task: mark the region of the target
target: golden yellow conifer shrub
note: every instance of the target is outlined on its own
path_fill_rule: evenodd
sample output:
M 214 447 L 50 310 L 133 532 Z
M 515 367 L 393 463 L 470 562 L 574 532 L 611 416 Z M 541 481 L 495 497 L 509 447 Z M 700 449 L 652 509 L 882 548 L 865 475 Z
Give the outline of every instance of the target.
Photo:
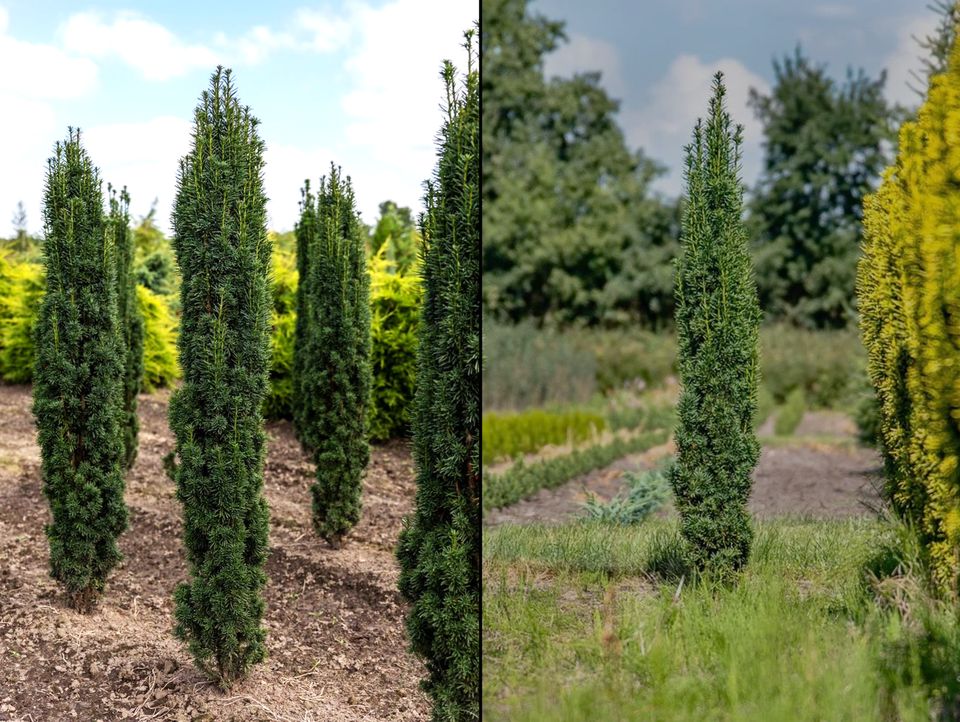
M 857 280 L 862 336 L 868 352 L 868 368 L 881 408 L 881 437 L 887 472 L 887 497 L 896 512 L 916 526 L 925 549 L 934 581 L 946 592 L 956 593 L 960 563 L 960 320 L 960 54 L 955 47 L 947 71 L 934 77 L 916 119 L 901 126 L 897 160 L 885 173 L 881 187 L 864 201 L 864 245 Z

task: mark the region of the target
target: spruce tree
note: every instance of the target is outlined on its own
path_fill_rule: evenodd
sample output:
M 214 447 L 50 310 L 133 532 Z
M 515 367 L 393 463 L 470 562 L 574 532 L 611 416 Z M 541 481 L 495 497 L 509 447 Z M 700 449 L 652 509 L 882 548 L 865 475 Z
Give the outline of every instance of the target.
M 127 524 L 122 467 L 123 443 L 120 425 L 124 355 L 118 325 L 114 259 L 104 218 L 100 176 L 81 144 L 80 131 L 71 129 L 65 143 L 58 143 L 48 165 L 44 204 L 44 258 L 47 285 L 35 327 L 36 354 L 33 407 L 41 451 L 44 492 L 51 506 L 52 522 L 45 528 L 50 544 L 51 575 L 64 585 L 70 605 L 81 611 L 89 611 L 104 587 L 106 576 L 122 557 L 116 543 Z
M 758 379 L 758 329 L 761 316 L 745 230 L 742 222 L 743 187 L 739 176 L 742 128 L 734 126 L 724 107 L 725 90 L 720 72 L 715 77 L 707 122 L 696 124 L 692 144 L 686 147 L 686 198 L 676 279 L 676 318 L 682 391 L 678 406 L 677 461 L 670 474 L 688 558 L 695 567 L 723 578 L 741 567 L 747 559 L 752 533 L 746 506 L 760 450 L 751 424 L 756 406 Z
M 369 277 L 366 266 L 364 233 L 357 214 L 350 179 L 344 179 L 337 167 L 331 167 L 330 177 L 322 178 L 315 198 L 307 185 L 304 189 L 301 220 L 297 228 L 298 268 L 302 274 L 297 289 L 298 322 L 295 343 L 295 387 L 298 398 L 298 436 L 313 455 L 317 480 L 312 487 L 314 528 L 332 546 L 339 546 L 344 535 L 360 520 L 362 477 L 369 459 L 367 423 L 371 385 Z
M 265 438 L 262 413 L 268 378 L 270 297 L 268 281 L 272 245 L 267 234 L 262 174 L 264 145 L 257 133 L 258 122 L 237 98 L 229 70 L 217 69 L 196 110 L 192 149 L 181 161 L 173 219 L 175 252 L 181 273 L 181 328 L 178 342 L 183 382 L 170 401 L 170 418 L 179 459 L 176 469 L 177 495 L 183 506 L 184 534 L 190 580 L 176 588 L 176 634 L 188 643 L 199 667 L 226 688 L 265 657 L 265 630 L 261 625 L 267 544 L 268 508 L 262 493 Z
M 433 720 L 467 721 L 479 718 L 480 604 L 480 319 L 480 248 L 479 185 L 480 173 L 479 80 L 471 33 L 467 34 L 468 65 L 465 77 L 460 81 L 452 64 L 445 63 L 442 75 L 447 91 L 447 115 L 440 134 L 438 160 L 433 180 L 428 182 L 421 226 L 424 248 L 422 275 L 425 296 L 421 320 L 413 430 L 417 480 L 416 511 L 402 531 L 398 550 L 401 571 L 399 589 L 412 606 L 406 622 L 413 650 L 425 660 L 429 676 L 423 685 L 434 701 Z
M 136 280 L 133 271 L 133 237 L 129 227 L 129 196 L 125 187 L 118 196 L 109 185 L 110 199 L 110 235 L 115 255 L 118 325 L 122 338 L 124 360 L 122 417 L 121 424 L 124 441 L 124 468 L 130 470 L 137 456 L 139 423 L 137 412 L 137 401 L 144 369 L 144 322 L 137 299 Z

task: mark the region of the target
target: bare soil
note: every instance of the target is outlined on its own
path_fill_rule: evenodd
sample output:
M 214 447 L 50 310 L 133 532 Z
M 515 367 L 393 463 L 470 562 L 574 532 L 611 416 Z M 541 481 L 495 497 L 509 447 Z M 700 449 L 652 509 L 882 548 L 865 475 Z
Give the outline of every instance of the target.
M 822 518 L 835 518 L 874 514 L 881 502 L 875 488 L 876 481 L 882 471 L 882 463 L 878 451 L 856 444 L 856 427 L 849 418 L 839 412 L 817 411 L 807 413 L 798 427 L 793 439 L 778 438 L 775 443 L 764 446 L 754 477 L 754 486 L 749 505 L 752 513 L 761 518 L 789 515 Z M 602 469 L 596 470 L 554 489 L 543 489 L 531 498 L 510 506 L 484 513 L 484 525 L 491 526 L 506 523 L 560 523 L 583 514 L 583 504 L 591 494 L 606 501 L 626 489 L 625 472 L 649 469 L 665 456 L 675 451 L 671 442 L 639 454 L 627 456 Z M 661 513 L 668 516 L 673 510 L 667 506 Z
M 415 489 L 413 465 L 408 445 L 402 441 L 374 447 L 364 486 L 364 516 L 340 549 L 331 549 L 314 535 L 310 522 L 311 466 L 285 421 L 268 424 L 270 440 L 265 473 L 265 494 L 272 510 L 266 592 L 269 659 L 228 692 L 221 691 L 196 670 L 184 645 L 172 636 L 172 595 L 176 584 L 187 577 L 181 542 L 180 507 L 161 461 L 174 446 L 167 422 L 167 392 L 140 397 L 140 454 L 127 479 L 126 500 L 130 510 L 129 530 L 119 540 L 125 559 L 109 578 L 104 596 L 90 616 L 65 608 L 60 588 L 48 577 L 47 544 L 43 529 L 50 516 L 42 490 L 29 387 L 0 386 L 0 720 L 62 721 L 124 720 L 426 720 L 430 706 L 417 685 L 426 670 L 408 651 L 404 628 L 405 605 L 396 589 L 398 571 L 393 552 L 403 517 L 411 513 Z

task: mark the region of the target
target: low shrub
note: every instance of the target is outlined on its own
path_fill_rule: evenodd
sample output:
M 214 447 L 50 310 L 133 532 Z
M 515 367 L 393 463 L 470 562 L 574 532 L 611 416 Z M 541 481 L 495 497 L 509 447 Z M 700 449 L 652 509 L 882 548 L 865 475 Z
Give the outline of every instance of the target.
M 143 286 L 137 285 L 137 301 L 144 320 L 144 373 L 142 381 L 142 391 L 149 394 L 159 388 L 170 386 L 174 380 L 180 377 L 176 344 L 176 319 L 167 302 L 167 297 L 153 292 Z
M 32 378 L 35 354 L 33 332 L 36 316 L 45 288 L 43 265 L 30 262 L 20 262 L 6 253 L 0 255 L 0 379 L 10 383 L 28 383 Z
M 265 399 L 263 413 L 267 419 L 292 418 L 293 387 L 292 371 L 293 367 L 294 333 L 296 321 L 295 303 L 298 278 L 294 254 L 282 250 L 275 244 L 273 253 L 272 266 L 271 291 L 272 297 L 270 346 L 271 350 L 271 361 L 268 392 Z
M 656 333 L 641 329 L 631 328 L 614 330 L 594 329 L 583 329 L 570 333 L 574 344 L 582 350 L 593 353 L 596 362 L 597 388 L 604 393 L 617 389 L 639 385 L 654 386 L 676 372 L 677 347 L 674 333 Z
M 532 453 L 549 444 L 580 443 L 607 428 L 603 415 L 583 410 L 553 411 L 534 409 L 517 413 L 505 412 L 486 412 L 482 418 L 482 463 L 489 463 L 498 459 L 512 458 L 520 454 Z
M 614 396 L 604 412 L 608 428 L 612 431 L 618 431 L 624 429 L 672 428 L 676 421 L 676 413 L 675 404 L 670 400 L 656 402 L 645 399 L 639 399 L 634 395 L 627 395 L 619 398 Z
M 519 461 L 501 474 L 484 474 L 482 499 L 483 509 L 487 510 L 507 506 L 530 496 L 543 488 L 554 488 L 580 475 L 605 466 L 626 455 L 643 451 L 657 444 L 665 442 L 669 435 L 669 429 L 660 429 L 640 433 L 629 437 L 617 437 L 611 441 L 576 450 L 566 455 L 529 464 Z
M 373 377 L 369 424 L 371 440 L 383 440 L 397 436 L 406 435 L 409 431 L 411 407 L 415 387 L 418 339 L 418 327 L 423 293 L 416 263 L 405 273 L 398 273 L 396 262 L 385 255 L 391 244 L 385 244 L 369 260 L 371 279 L 370 291 L 371 303 L 371 364 Z
M 788 435 L 792 434 L 800 423 L 806 410 L 806 401 L 803 388 L 799 387 L 792 390 L 787 396 L 786 400 L 777 412 L 774 424 L 774 430 L 777 435 Z
M 584 504 L 587 517 L 605 523 L 624 525 L 638 524 L 646 519 L 662 506 L 670 498 L 670 485 L 667 477 L 669 461 L 655 468 L 642 471 L 638 473 L 628 472 L 624 475 L 628 485 L 628 491 L 617 495 L 607 502 L 600 502 L 592 493 Z
M 776 406 L 776 402 L 772 394 L 765 384 L 761 383 L 758 388 L 757 401 L 757 406 L 754 418 L 754 429 L 759 428 L 767 419 L 774 410 Z

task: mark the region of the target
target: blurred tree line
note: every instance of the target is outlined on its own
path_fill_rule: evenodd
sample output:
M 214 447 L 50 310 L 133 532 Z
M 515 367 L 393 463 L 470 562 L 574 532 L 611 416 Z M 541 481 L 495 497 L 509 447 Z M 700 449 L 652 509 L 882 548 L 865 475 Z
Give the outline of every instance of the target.
M 676 256 L 683 199 L 668 199 L 651 188 L 664 169 L 641 151 L 630 150 L 616 119 L 618 104 L 602 87 L 599 73 L 580 73 L 568 78 L 544 78 L 544 58 L 566 40 L 563 23 L 530 11 L 529 0 L 483 0 L 481 36 L 483 117 L 483 301 L 487 315 L 514 322 L 524 319 L 550 324 L 616 325 L 627 322 L 656 328 L 673 323 L 673 264 Z M 855 323 L 854 278 L 862 231 L 862 199 L 874 189 L 895 148 L 896 130 L 908 112 L 884 98 L 885 73 L 873 78 L 861 69 L 850 69 L 840 81 L 798 49 L 773 62 L 774 80 L 769 94 L 751 89 L 749 105 L 762 125 L 764 158 L 761 174 L 749 195 L 746 220 L 754 252 L 757 281 L 765 316 L 810 328 L 841 328 Z M 926 56 L 920 83 L 943 66 L 957 6 L 945 0 L 933 7 L 944 18 L 936 34 L 918 41 Z

